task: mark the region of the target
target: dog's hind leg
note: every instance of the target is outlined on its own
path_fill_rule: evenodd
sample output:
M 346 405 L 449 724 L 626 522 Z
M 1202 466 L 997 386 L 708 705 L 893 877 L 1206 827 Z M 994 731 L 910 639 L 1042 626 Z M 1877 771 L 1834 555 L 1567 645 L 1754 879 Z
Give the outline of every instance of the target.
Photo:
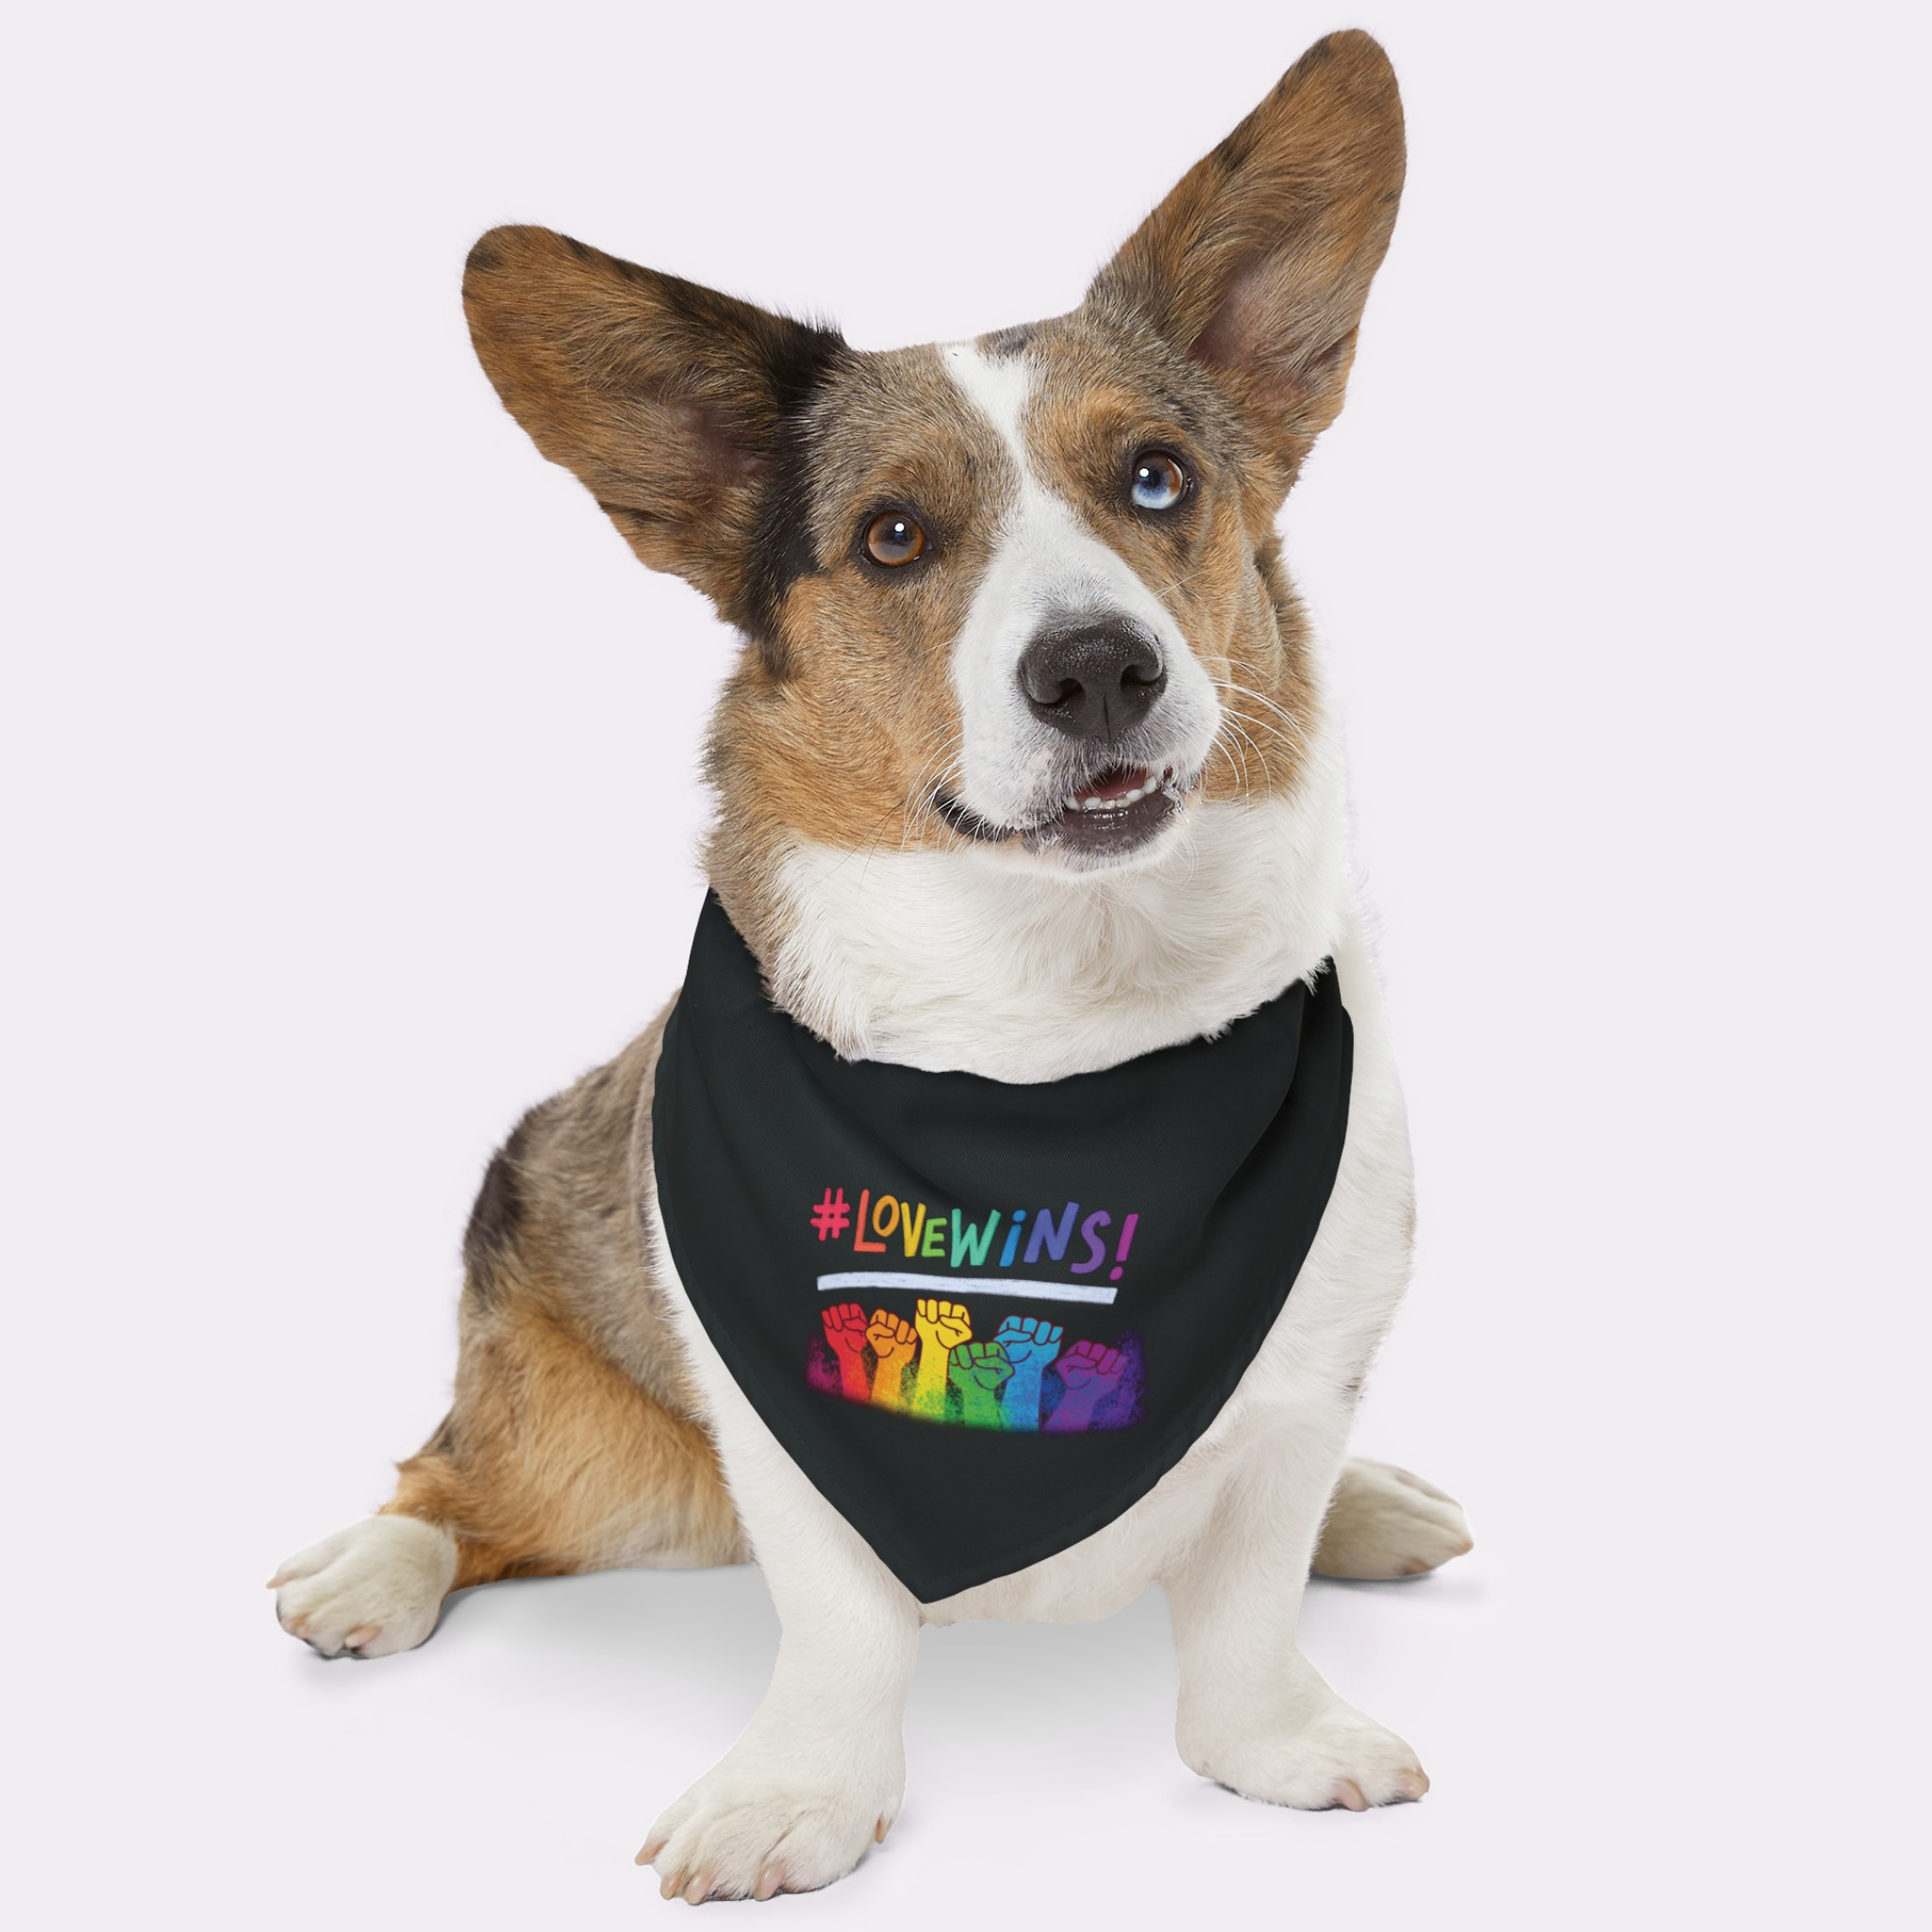
M 282 1626 L 325 1656 L 376 1657 L 412 1647 L 431 1634 L 447 1591 L 505 1577 L 560 1574 L 613 1567 L 691 1567 L 741 1560 L 743 1542 L 708 1440 L 695 1423 L 664 1407 L 567 1327 L 536 1307 L 497 1310 L 482 1335 L 466 1335 L 456 1406 L 428 1443 L 401 1466 L 396 1494 L 381 1512 L 287 1559 L 274 1579 Z
M 1394 1465 L 1353 1457 L 1344 1465 L 1320 1535 L 1311 1568 L 1319 1575 L 1351 1579 L 1390 1579 L 1422 1574 L 1470 1550 L 1473 1542 L 1461 1507 L 1441 1491 Z
M 458 1369 L 453 1408 L 426 1445 L 401 1466 L 397 1492 L 381 1512 L 287 1559 L 273 1579 L 282 1625 L 324 1655 L 380 1656 L 411 1647 L 430 1635 L 447 1591 L 501 1578 L 626 1567 L 694 1567 L 742 1560 L 746 1546 L 708 1433 L 693 1420 L 681 1356 L 665 1324 L 639 1230 L 632 1178 L 632 1134 L 658 1035 L 655 1027 L 616 1060 L 527 1116 L 490 1166 L 466 1238 Z

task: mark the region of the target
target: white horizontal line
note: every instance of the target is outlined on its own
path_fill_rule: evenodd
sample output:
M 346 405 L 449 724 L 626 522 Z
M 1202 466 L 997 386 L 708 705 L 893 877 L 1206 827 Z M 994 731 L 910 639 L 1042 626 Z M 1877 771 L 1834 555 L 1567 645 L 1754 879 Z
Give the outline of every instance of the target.
M 949 1297 L 971 1291 L 1007 1297 L 1103 1304 L 1113 1304 L 1118 1291 L 1111 1287 L 1024 1279 L 954 1276 L 893 1271 L 857 1271 L 819 1275 L 818 1286 L 822 1291 L 874 1288 L 913 1289 L 941 1291 Z

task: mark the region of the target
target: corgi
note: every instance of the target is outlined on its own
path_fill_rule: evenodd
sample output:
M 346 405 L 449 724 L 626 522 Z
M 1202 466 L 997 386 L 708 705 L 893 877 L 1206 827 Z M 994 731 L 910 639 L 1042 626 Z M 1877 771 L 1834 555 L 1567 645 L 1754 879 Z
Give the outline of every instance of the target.
M 610 1062 L 525 1115 L 490 1164 L 467 1230 L 455 1402 L 381 1511 L 286 1560 L 272 1580 L 282 1627 L 324 1656 L 383 1657 L 424 1641 L 450 1591 L 500 1579 L 630 1566 L 761 1565 L 784 1631 L 770 1691 L 741 1740 L 651 1826 L 641 1851 L 669 1899 L 762 1898 L 836 1881 L 891 1829 L 904 1791 L 902 1721 L 922 1623 L 1105 1618 L 1157 1582 L 1169 1591 L 1181 1677 L 1175 1739 L 1188 1766 L 1246 1796 L 1293 1807 L 1356 1809 L 1421 1798 L 1428 1782 L 1408 1743 L 1337 1696 L 1295 1647 L 1306 1577 L 1416 1575 L 1472 1547 L 1459 1506 L 1414 1475 L 1344 1454 L 1357 1391 L 1411 1271 L 1412 1182 L 1404 1108 L 1346 846 L 1341 759 L 1310 625 L 1284 567 L 1274 520 L 1315 439 L 1341 409 L 1370 283 L 1390 242 L 1406 164 L 1399 91 L 1381 47 L 1356 31 L 1322 40 L 1142 223 L 1068 315 L 964 341 L 881 353 L 532 225 L 486 233 L 468 257 L 463 302 L 483 369 L 543 456 L 573 470 L 643 562 L 695 584 L 742 641 L 708 730 L 707 874 L 775 1006 L 841 1057 L 1012 1082 L 1057 1081 L 1220 1032 L 1332 961 L 1355 1032 L 1353 1088 L 1337 1178 L 1293 1291 L 1213 1424 L 1140 1502 L 1062 1553 L 935 1603 L 919 1603 L 805 1476 L 724 1365 L 673 1266 L 655 1193 L 651 1103 L 665 1016 Z

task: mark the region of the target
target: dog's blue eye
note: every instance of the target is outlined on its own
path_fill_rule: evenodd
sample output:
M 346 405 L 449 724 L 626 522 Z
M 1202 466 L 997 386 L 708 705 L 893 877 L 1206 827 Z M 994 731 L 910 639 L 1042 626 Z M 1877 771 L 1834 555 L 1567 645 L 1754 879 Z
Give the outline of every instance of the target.
M 1158 511 L 1174 508 L 1187 492 L 1189 478 L 1177 461 L 1164 452 L 1149 451 L 1137 456 L 1132 466 L 1130 493 L 1133 504 L 1142 509 Z

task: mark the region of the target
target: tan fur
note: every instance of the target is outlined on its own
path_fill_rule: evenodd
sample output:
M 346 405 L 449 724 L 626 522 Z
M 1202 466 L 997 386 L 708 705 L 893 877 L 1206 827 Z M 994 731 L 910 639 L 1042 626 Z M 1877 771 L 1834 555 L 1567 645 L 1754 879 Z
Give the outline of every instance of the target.
M 573 1324 L 546 1313 L 536 1296 L 518 1299 L 478 1333 L 464 1337 L 458 1405 L 435 1441 L 402 1465 L 396 1495 L 382 1512 L 410 1515 L 448 1529 L 458 1543 L 455 1589 L 512 1576 L 571 1574 L 619 1566 L 699 1566 L 742 1560 L 747 1552 L 709 1441 L 696 1421 L 665 1410 L 591 1347 Z
M 384 1513 L 408 1514 L 448 1529 L 458 1541 L 457 1588 L 511 1575 L 556 1574 L 623 1565 L 701 1565 L 743 1560 L 744 1542 L 648 1266 L 637 1213 L 649 1160 L 649 1104 L 663 1018 L 622 1055 L 527 1117 L 491 1165 L 467 1241 L 455 1403 L 425 1448 L 401 1465 L 398 1491 Z

